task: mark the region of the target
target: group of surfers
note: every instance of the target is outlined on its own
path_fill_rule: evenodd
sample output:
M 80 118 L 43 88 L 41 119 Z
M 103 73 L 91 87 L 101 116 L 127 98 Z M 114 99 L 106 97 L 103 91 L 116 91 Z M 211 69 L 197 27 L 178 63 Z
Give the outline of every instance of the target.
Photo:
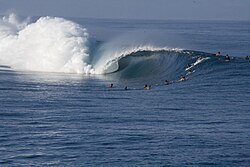
M 230 60 L 232 59 L 230 57 L 227 53 L 224 58 L 224 59 L 229 61 Z M 220 53 L 222 52 L 217 52 L 217 53 L 213 55 L 217 56 L 224 56 Z M 250 55 L 246 56 L 245 55 L 244 59 L 249 60 L 250 60 Z
M 150 90 L 151 89 L 151 85 L 145 84 L 143 88 L 145 90 Z M 187 80 L 187 79 L 183 74 L 177 82 L 179 82 Z M 174 81 L 165 80 L 164 83 L 164 85 L 168 85 L 174 83 Z M 109 86 L 109 88 L 114 88 L 114 84 L 112 82 Z M 129 90 L 127 86 L 125 86 L 124 90 Z
M 224 59 L 229 61 L 231 59 L 227 53 Z M 215 56 L 222 56 L 220 52 L 220 51 L 216 53 Z
M 183 74 L 177 82 L 179 82 L 187 80 L 187 79 Z M 145 90 L 149 90 L 151 89 L 151 85 L 145 84 L 143 88 Z M 168 85 L 174 83 L 174 81 L 170 81 L 166 80 L 164 81 L 164 85 Z M 230 57 L 227 53 L 226 56 L 223 58 L 228 61 L 232 59 Z M 220 51 L 215 54 L 213 55 L 218 56 L 223 56 Z M 114 86 L 114 85 L 112 82 L 109 87 L 109 88 L 113 88 Z M 246 56 L 245 59 L 250 60 L 250 56 Z M 190 68 L 191 66 L 191 64 L 189 64 L 188 63 L 187 68 Z M 128 89 L 127 85 L 124 89 L 124 90 L 128 90 Z M 188 71 L 190 72 L 191 70 L 189 69 Z

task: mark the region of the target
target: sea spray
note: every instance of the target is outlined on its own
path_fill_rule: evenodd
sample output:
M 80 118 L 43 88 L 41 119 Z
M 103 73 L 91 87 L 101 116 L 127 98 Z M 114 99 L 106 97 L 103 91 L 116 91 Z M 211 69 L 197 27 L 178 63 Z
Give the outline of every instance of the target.
M 94 71 L 92 67 L 89 63 L 89 58 L 90 48 L 94 41 L 87 32 L 87 30 L 80 25 L 62 18 L 52 17 L 42 17 L 33 23 L 29 23 L 28 19 L 24 21 L 19 21 L 12 13 L 9 17 L 3 17 L 0 21 L 0 65 L 7 65 L 14 69 L 23 70 L 55 72 L 78 73 L 90 74 Z

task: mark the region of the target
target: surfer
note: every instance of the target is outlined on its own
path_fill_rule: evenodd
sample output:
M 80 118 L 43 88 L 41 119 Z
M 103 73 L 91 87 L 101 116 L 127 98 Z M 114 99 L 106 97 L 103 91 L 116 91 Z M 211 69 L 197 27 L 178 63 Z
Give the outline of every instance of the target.
M 215 56 L 221 56 L 221 55 L 220 51 L 216 53 Z
M 151 88 L 151 86 L 146 84 L 144 86 L 144 90 L 150 90 Z
M 191 74 L 193 72 L 192 69 L 193 66 L 191 64 L 187 64 L 186 69 L 186 71 L 188 71 L 187 75 Z
M 183 75 L 182 75 L 179 81 L 185 81 L 186 79 L 187 78 Z
M 186 68 L 188 69 L 189 68 L 193 65 L 189 64 L 187 64 Z
M 193 71 L 190 69 L 189 68 L 187 75 L 190 75 Z
M 109 88 L 113 88 L 113 83 L 111 83 L 109 87 Z
M 169 85 L 171 82 L 167 80 L 165 80 L 164 84 L 167 85 Z
M 245 57 L 246 60 L 250 60 L 250 55 L 248 56 Z
M 128 90 L 128 89 L 127 85 L 124 89 L 124 90 Z
M 228 60 L 229 62 L 230 58 L 228 54 L 227 54 L 226 53 L 225 60 Z

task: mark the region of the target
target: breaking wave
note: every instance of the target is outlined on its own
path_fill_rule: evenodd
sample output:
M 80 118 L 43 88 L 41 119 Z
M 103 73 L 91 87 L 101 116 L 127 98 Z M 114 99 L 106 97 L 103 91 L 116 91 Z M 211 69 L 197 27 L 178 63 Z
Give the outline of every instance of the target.
M 52 17 L 42 17 L 32 23 L 29 18 L 22 21 L 13 14 L 3 17 L 0 21 L 0 67 L 10 69 L 19 70 L 72 73 L 89 74 L 107 74 L 122 78 L 143 78 L 147 79 L 149 77 L 157 80 L 157 78 L 166 78 L 173 81 L 177 76 L 189 74 L 194 67 L 208 59 L 213 55 L 196 51 L 184 50 L 176 48 L 161 47 L 145 44 L 132 44 L 128 45 L 120 44 L 112 45 L 112 42 L 108 44 L 107 43 L 98 41 L 91 37 L 86 28 L 76 23 L 62 18 Z
M 120 54 L 117 55 L 121 55 L 105 63 L 105 68 L 104 72 L 121 79 L 136 79 L 138 83 L 140 81 L 144 82 L 149 81 L 152 83 L 160 83 L 164 80 L 175 81 L 179 80 L 180 76 L 185 76 L 189 75 L 194 72 L 196 68 L 204 62 L 208 60 L 216 60 L 212 54 L 201 52 L 188 50 L 172 49 L 163 48 L 159 49 L 155 49 L 150 50 L 142 49 L 134 50 L 136 51 Z

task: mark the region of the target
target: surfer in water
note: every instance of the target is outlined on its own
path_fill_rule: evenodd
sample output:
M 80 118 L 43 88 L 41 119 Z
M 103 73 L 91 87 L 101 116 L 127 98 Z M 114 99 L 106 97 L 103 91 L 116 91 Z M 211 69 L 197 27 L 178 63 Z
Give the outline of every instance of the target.
M 192 65 L 191 64 L 187 64 L 186 68 L 190 68 Z
M 185 81 L 186 79 L 187 78 L 183 75 L 182 75 L 179 81 Z
M 172 83 L 171 82 L 167 80 L 165 80 L 164 85 L 168 85 Z
M 110 88 L 114 88 L 112 87 L 114 86 L 112 82 L 109 87 Z
M 189 75 L 194 72 L 190 69 L 189 68 L 187 75 Z
M 186 69 L 186 71 L 188 71 L 187 75 L 191 74 L 193 72 L 191 68 L 194 67 L 190 64 L 187 64 Z
M 228 60 L 229 62 L 230 58 L 228 54 L 227 54 L 226 53 L 225 60 Z
M 215 56 L 221 56 L 221 55 L 220 51 L 216 53 Z
M 149 85 L 145 84 L 144 86 L 144 90 L 150 90 L 151 89 L 151 85 Z

